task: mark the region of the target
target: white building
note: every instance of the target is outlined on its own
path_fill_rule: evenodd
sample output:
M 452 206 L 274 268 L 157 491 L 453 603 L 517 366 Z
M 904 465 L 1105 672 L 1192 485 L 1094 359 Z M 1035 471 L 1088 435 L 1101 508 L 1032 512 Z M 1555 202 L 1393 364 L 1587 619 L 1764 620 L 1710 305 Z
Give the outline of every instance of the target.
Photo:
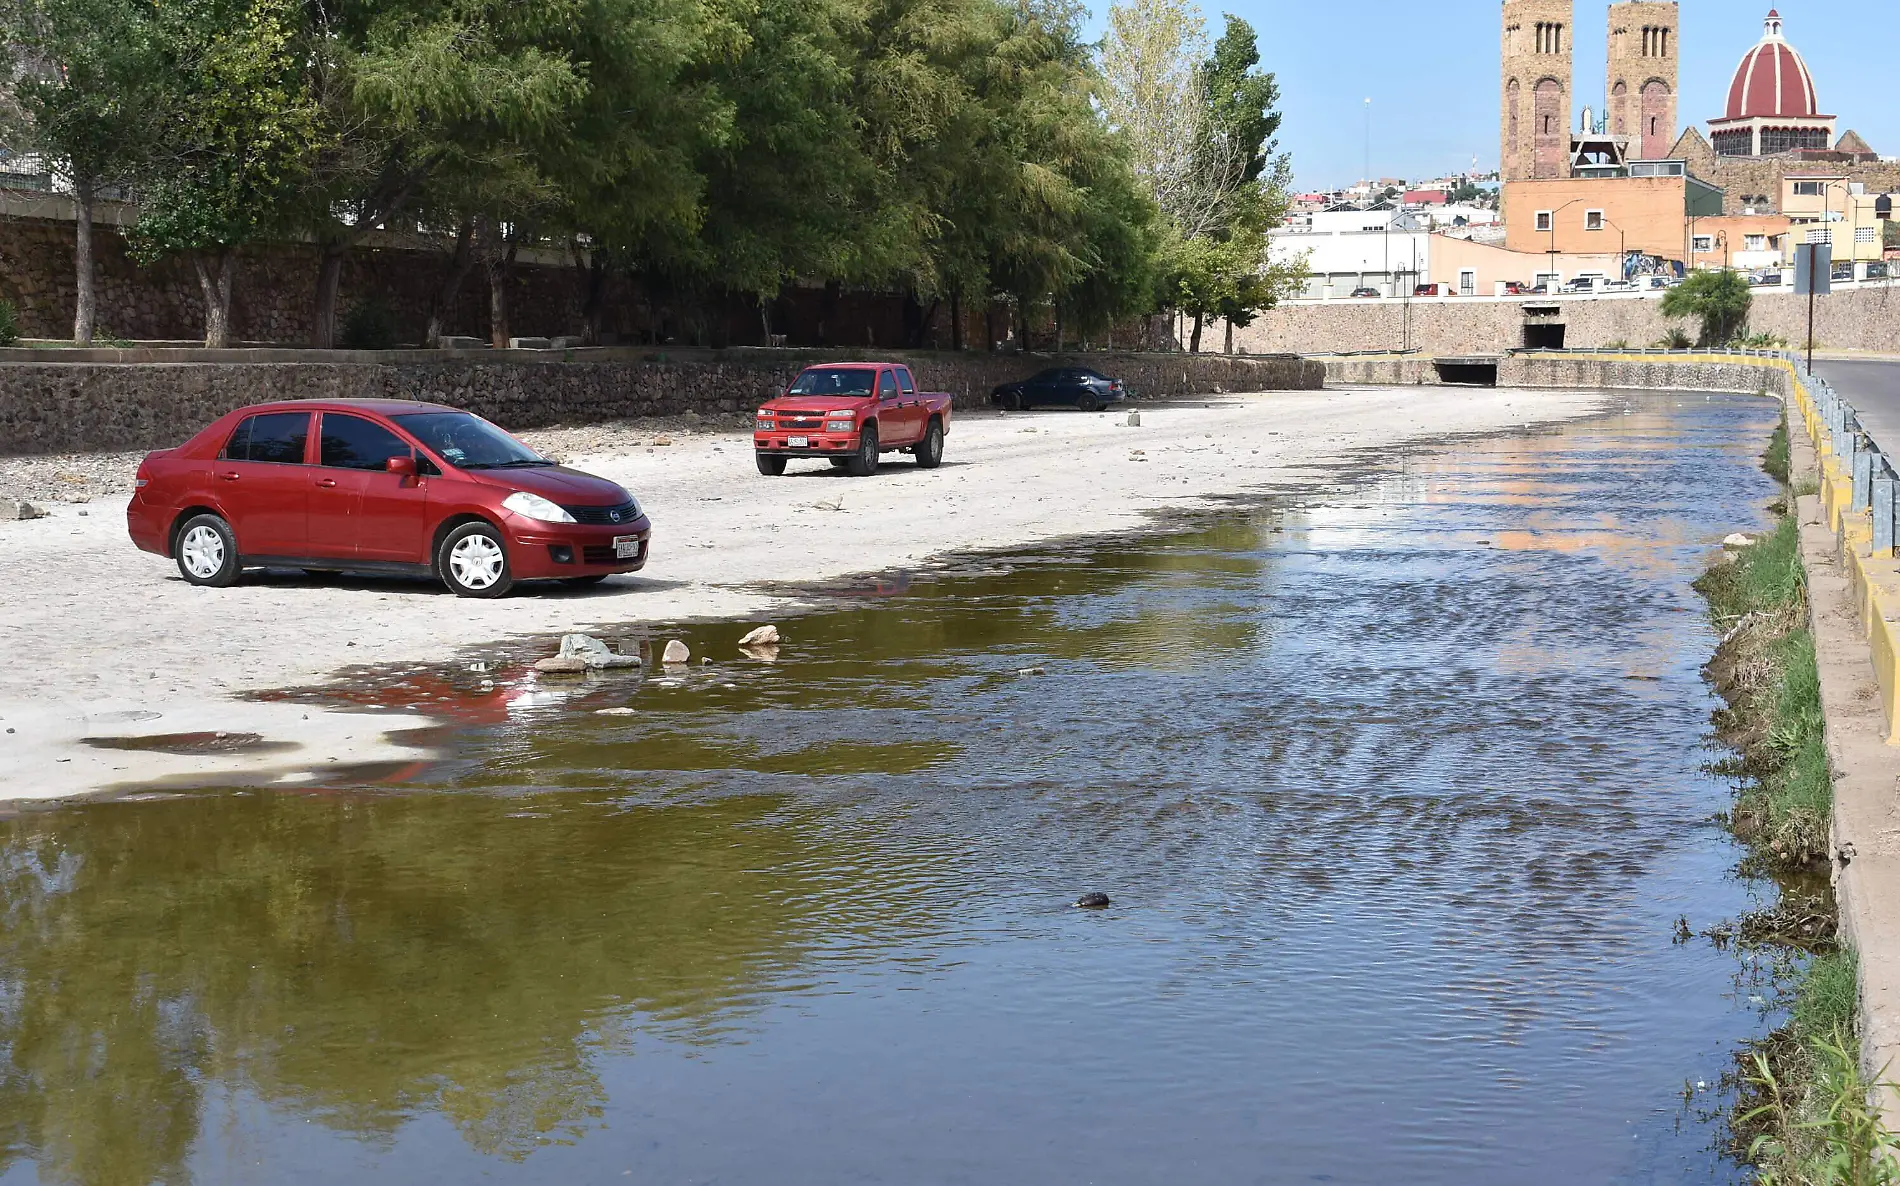
M 1356 290 L 1371 288 L 1384 297 L 1403 296 L 1430 275 L 1431 233 L 1423 217 L 1415 212 L 1379 208 L 1367 210 L 1346 209 L 1315 212 L 1306 225 L 1279 228 L 1270 233 L 1269 258 L 1276 263 L 1291 263 L 1303 257 L 1309 277 L 1302 299 L 1348 298 Z

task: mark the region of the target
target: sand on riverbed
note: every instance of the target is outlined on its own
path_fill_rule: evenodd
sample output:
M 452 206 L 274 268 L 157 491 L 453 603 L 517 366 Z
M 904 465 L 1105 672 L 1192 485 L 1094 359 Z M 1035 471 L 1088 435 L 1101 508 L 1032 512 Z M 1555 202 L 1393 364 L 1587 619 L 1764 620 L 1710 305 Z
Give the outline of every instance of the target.
M 1154 510 L 1194 506 L 1261 487 L 1317 487 L 1337 478 L 1339 462 L 1355 452 L 1586 416 L 1604 406 L 1600 392 L 1414 388 L 1259 394 L 1140 406 L 1142 425 L 1127 427 L 1125 409 L 1091 416 L 1065 410 L 963 416 L 953 424 L 943 467 L 929 472 L 894 454 L 876 477 L 855 480 L 821 464 L 799 463 L 782 479 L 757 475 L 745 432 L 663 430 L 639 423 L 523 434 L 534 444 L 634 490 L 656 524 L 648 569 L 585 591 L 523 589 L 500 601 L 459 600 L 424 582 L 268 577 L 218 591 L 186 585 L 170 561 L 135 550 L 125 535 L 122 495 L 50 505 L 47 519 L 0 523 L 0 544 L 12 560 L 0 607 L 0 800 L 54 799 L 154 781 L 301 781 L 329 767 L 411 759 L 419 752 L 385 735 L 427 723 L 416 714 L 328 712 L 305 704 L 240 700 L 242 694 L 323 680 L 344 666 L 445 660 L 471 645 L 522 635 L 548 636 L 591 625 L 709 618 L 768 619 L 778 601 L 759 581 L 808 583 L 890 568 L 914 568 L 945 554 L 1140 529 Z M 209 742 L 181 754 L 97 747 L 82 738 L 216 732 L 256 734 L 274 745 L 252 750 Z M 97 460 L 59 460 L 73 487 L 113 490 L 126 458 Z

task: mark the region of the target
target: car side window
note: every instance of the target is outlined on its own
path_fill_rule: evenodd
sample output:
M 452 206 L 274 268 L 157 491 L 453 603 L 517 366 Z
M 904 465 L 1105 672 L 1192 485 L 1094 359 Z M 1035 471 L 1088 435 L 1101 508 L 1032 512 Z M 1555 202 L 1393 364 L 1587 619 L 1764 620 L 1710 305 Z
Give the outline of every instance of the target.
M 256 417 L 246 417 L 239 424 L 219 455 L 220 459 L 229 460 L 247 460 L 250 435 L 252 424 Z
M 892 398 L 898 395 L 898 388 L 896 379 L 893 372 L 889 370 L 884 370 L 879 372 L 878 391 L 880 398 Z
M 897 367 L 896 372 L 899 389 L 905 395 L 915 394 L 916 389 L 913 376 L 908 367 Z
M 223 459 L 282 464 L 303 464 L 309 428 L 309 414 L 305 412 L 287 412 L 255 415 L 246 419 L 234 434 L 222 455 Z
M 323 414 L 320 441 L 320 465 L 327 467 L 382 471 L 391 457 L 413 457 L 413 451 L 410 445 L 387 428 L 357 416 L 327 412 Z

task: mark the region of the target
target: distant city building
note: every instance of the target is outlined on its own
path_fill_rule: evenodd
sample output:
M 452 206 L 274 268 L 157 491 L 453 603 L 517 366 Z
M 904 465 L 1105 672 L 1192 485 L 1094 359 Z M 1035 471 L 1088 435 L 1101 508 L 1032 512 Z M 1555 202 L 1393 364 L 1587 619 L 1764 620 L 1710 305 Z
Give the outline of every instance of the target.
M 1730 214 L 1783 212 L 1784 181 L 1795 176 L 1822 175 L 1845 191 L 1849 185 L 1880 192 L 1900 189 L 1900 165 L 1885 161 L 1852 129 L 1836 136 L 1837 117 L 1823 112 L 1818 86 L 1801 54 L 1786 38 L 1781 15 L 1772 9 L 1766 18 L 1761 39 L 1744 54 L 1732 78 L 1723 115 L 1707 122 L 1711 133 L 1706 139 L 1693 127 L 1684 132 L 1669 155 L 1685 160 L 1693 171 L 1724 188 L 1726 209 Z

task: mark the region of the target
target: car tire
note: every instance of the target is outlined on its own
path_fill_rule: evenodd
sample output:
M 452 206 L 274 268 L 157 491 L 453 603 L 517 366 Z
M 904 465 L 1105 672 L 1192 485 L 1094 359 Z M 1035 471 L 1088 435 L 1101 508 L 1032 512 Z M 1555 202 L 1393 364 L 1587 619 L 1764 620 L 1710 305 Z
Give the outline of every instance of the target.
M 944 432 L 941 420 L 933 416 L 930 420 L 923 440 L 914 448 L 913 452 L 918 469 L 935 469 L 941 464 L 944 445 Z
M 1005 411 L 1016 412 L 1023 411 L 1025 406 L 1022 394 L 1017 391 L 1010 391 L 1003 394 L 1000 401 L 1002 407 Z
M 876 424 L 866 424 L 861 431 L 859 448 L 847 461 L 846 468 L 848 474 L 855 477 L 866 477 L 874 475 L 877 471 L 879 463 L 879 439 Z
M 1078 399 L 1077 407 L 1081 412 L 1088 413 L 1099 412 L 1103 407 L 1102 401 L 1091 391 L 1083 393 Z
M 234 584 L 241 570 L 237 542 L 229 524 L 222 516 L 202 512 L 182 524 L 177 535 L 174 553 L 180 573 L 188 583 L 202 587 L 223 588 Z
M 505 543 L 496 528 L 486 522 L 477 521 L 461 525 L 447 534 L 438 549 L 436 560 L 438 576 L 449 590 L 459 596 L 474 598 L 498 598 L 509 592 L 515 583 L 508 560 Z
M 780 476 L 785 473 L 787 465 L 787 457 L 760 452 L 755 454 L 756 463 L 759 473 L 765 476 Z
M 605 581 L 609 574 L 592 574 L 590 575 L 561 578 L 561 583 L 565 586 L 572 588 L 582 588 L 595 586 Z

